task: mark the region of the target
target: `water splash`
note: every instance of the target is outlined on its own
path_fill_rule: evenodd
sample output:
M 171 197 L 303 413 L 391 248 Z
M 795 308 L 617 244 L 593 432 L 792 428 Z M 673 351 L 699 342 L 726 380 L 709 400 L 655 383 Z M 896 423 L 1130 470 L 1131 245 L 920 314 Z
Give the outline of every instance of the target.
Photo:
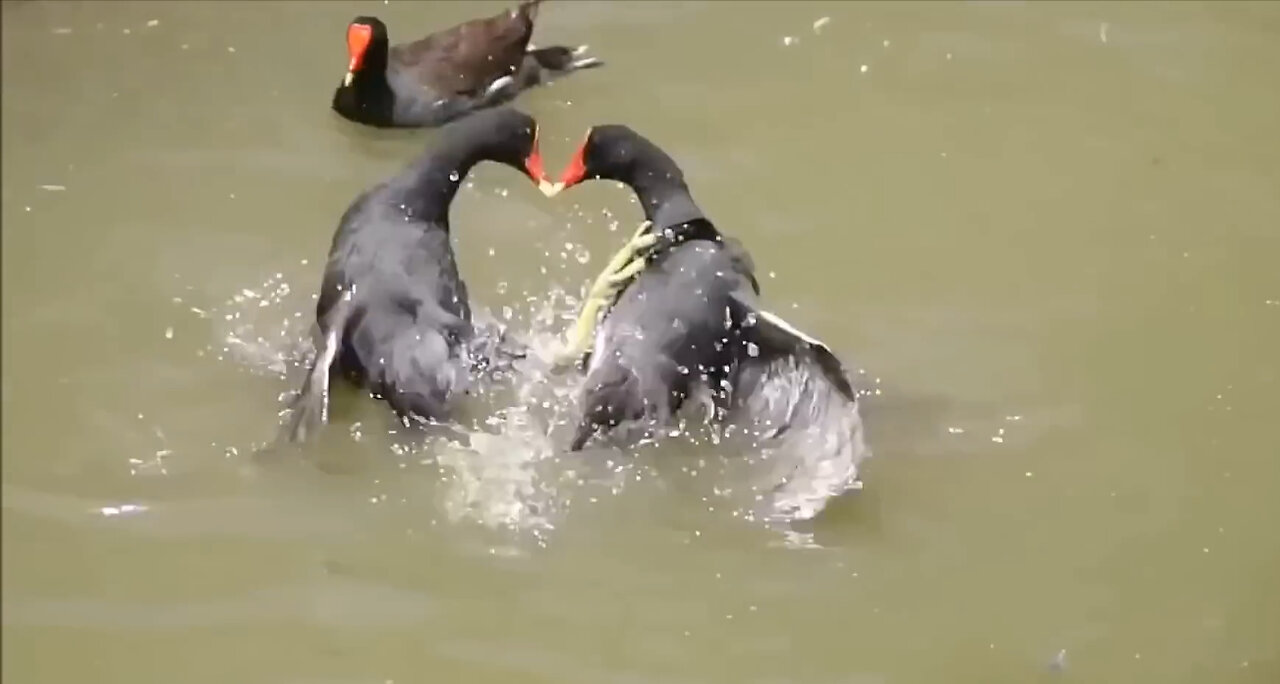
M 814 363 L 794 356 L 786 356 L 773 361 L 763 369 L 753 387 L 744 385 L 743 413 L 749 416 L 749 433 L 758 439 L 759 461 L 771 464 L 763 478 L 765 483 L 775 483 L 768 493 L 770 519 L 783 521 L 811 519 L 820 513 L 831 499 L 848 491 L 862 489 L 858 466 L 872 454 L 865 442 L 864 428 L 858 406 L 844 397 Z
M 215 341 L 205 345 L 196 354 L 231 362 L 254 373 L 284 378 L 291 367 L 305 363 L 313 351 L 309 336 L 313 315 L 310 305 L 316 297 L 306 298 L 295 293 L 283 274 L 278 271 L 256 286 L 242 288 L 216 305 L 207 308 L 191 304 L 181 297 L 174 297 L 174 304 L 187 305 L 189 312 L 210 322 Z
M 516 335 L 529 352 L 508 374 L 482 380 L 476 395 L 482 417 L 476 425 L 412 443 L 397 435 L 389 448 L 402 463 L 432 467 L 439 472 L 440 493 L 433 504 L 451 524 L 471 524 L 533 538 L 541 545 L 574 508 L 574 502 L 617 496 L 649 474 L 659 479 L 686 478 L 707 494 L 702 498 L 712 513 L 777 528 L 791 536 L 787 523 L 815 517 L 832 498 L 859 486 L 857 464 L 868 456 L 857 408 L 838 395 L 816 369 L 794 360 L 775 360 L 753 379 L 754 389 L 737 413 L 756 416 L 754 421 L 732 416 L 725 425 L 708 425 L 710 401 L 705 395 L 692 398 L 674 425 L 626 450 L 613 447 L 613 457 L 565 453 L 564 443 L 574 417 L 578 375 L 550 372 L 551 350 L 574 319 L 586 280 L 570 292 L 556 283 L 541 292 L 524 292 L 514 303 L 501 307 L 499 315 L 473 301 L 475 325 L 491 334 L 503 330 Z M 211 323 L 214 341 L 203 348 L 203 354 L 280 381 L 280 409 L 296 388 L 290 380 L 315 354 L 310 337 L 314 296 L 296 293 L 279 272 L 254 287 L 242 288 L 216 306 L 188 310 Z M 654 467 L 639 457 L 659 449 L 664 451 Z M 579 261 L 578 251 L 566 249 L 561 261 Z M 788 419 L 791 428 L 779 432 L 777 422 Z M 362 435 L 373 429 L 366 423 L 357 430 Z

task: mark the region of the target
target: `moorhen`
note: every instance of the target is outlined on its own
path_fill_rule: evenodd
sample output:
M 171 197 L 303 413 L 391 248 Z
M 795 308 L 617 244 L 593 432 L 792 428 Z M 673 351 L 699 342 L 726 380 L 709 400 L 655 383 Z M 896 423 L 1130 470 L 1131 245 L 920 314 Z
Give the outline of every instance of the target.
M 376 17 L 362 16 L 351 21 L 346 32 L 350 65 L 342 83 L 334 92 L 331 108 L 350 121 L 377 127 L 436 127 L 475 111 L 507 102 L 524 90 L 573 71 L 603 65 L 600 59 L 580 56 L 586 46 L 575 49 L 559 46 L 536 48 L 530 43 L 536 9 L 543 0 L 528 0 L 517 7 L 490 17 L 471 20 L 410 43 L 390 46 L 386 25 Z
M 856 409 L 856 394 L 841 363 L 828 346 L 761 308 L 756 300 L 760 291 L 749 252 L 737 241 L 722 234 L 695 203 L 679 166 L 665 151 L 625 125 L 593 126 L 548 196 L 588 179 L 610 179 L 630 186 L 644 209 L 645 223 L 596 280 L 564 347 L 556 353 L 556 366 L 587 361 L 579 421 L 569 449 L 580 451 L 592 436 L 626 422 L 644 420 L 662 423 L 674 416 L 699 381 L 709 391 L 719 420 L 738 409 L 757 423 L 772 423 L 775 436 L 803 422 L 829 429 L 828 409 L 817 406 L 831 397 L 841 411 Z M 813 370 L 812 376 L 825 379 L 825 388 L 809 381 L 799 383 L 807 396 L 788 403 L 759 392 L 782 371 L 801 367 Z
M 436 144 L 396 175 L 365 190 L 345 209 L 333 237 L 316 307 L 315 355 L 281 436 L 298 443 L 327 421 L 330 370 L 339 371 L 389 404 L 401 420 L 437 421 L 449 415 L 453 399 L 468 386 L 474 371 L 486 360 L 478 359 L 468 295 L 450 244 L 449 209 L 458 188 L 475 164 L 487 160 L 511 166 L 544 188 L 551 185 L 545 178 L 538 146 L 538 126 L 530 116 L 511 108 L 496 108 L 448 125 Z

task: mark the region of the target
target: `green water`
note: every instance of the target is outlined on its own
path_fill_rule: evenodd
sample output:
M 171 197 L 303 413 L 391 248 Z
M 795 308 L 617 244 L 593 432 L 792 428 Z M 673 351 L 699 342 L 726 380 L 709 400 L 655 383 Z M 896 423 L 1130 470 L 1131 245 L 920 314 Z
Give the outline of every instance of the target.
M 4 682 L 279 683 L 491 682 L 880 684 L 1029 682 L 1262 684 L 1280 681 L 1280 435 L 1275 426 L 1280 340 L 1280 88 L 1280 5 L 1272 3 L 773 3 L 547 2 L 534 41 L 585 43 L 609 64 L 522 96 L 516 105 L 538 118 L 548 168 L 559 169 L 590 124 L 629 123 L 678 157 L 703 208 L 754 252 L 769 304 L 837 348 L 872 392 L 863 409 L 874 458 L 864 464 L 865 489 L 790 536 L 744 519 L 709 495 L 717 475 L 687 449 L 648 470 L 617 462 L 617 482 L 588 482 L 517 420 L 472 450 L 410 453 L 388 436 L 385 408 L 349 393 L 315 452 L 339 470 L 298 463 L 262 468 L 248 454 L 272 434 L 295 378 L 325 252 L 338 216 L 358 191 L 400 167 L 433 139 L 434 132 L 380 132 L 349 125 L 327 109 L 345 67 L 344 25 L 362 12 L 382 16 L 396 41 L 504 7 L 503 3 L 4 2 L 3 12 L 3 668 Z M 585 185 L 550 202 L 508 168 L 479 167 L 453 210 L 457 250 L 476 305 L 551 335 L 571 310 L 556 291 L 577 293 L 640 217 L 629 196 L 608 184 Z

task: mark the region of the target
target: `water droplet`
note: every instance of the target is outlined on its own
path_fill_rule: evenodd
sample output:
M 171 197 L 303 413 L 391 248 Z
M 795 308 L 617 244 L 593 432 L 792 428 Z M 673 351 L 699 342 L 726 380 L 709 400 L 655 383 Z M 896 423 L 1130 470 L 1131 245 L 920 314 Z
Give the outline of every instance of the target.
M 174 331 L 172 327 L 167 327 L 164 334 L 166 339 L 173 339 L 174 335 Z
M 449 177 L 450 181 L 457 182 L 460 177 L 459 173 L 455 170 L 450 172 Z
M 581 248 L 576 252 L 575 257 L 578 263 L 586 265 L 590 260 L 590 255 L 589 251 L 585 248 Z
M 748 342 L 746 346 L 746 349 L 749 356 L 754 358 L 759 356 L 760 351 L 758 346 L 754 343 Z

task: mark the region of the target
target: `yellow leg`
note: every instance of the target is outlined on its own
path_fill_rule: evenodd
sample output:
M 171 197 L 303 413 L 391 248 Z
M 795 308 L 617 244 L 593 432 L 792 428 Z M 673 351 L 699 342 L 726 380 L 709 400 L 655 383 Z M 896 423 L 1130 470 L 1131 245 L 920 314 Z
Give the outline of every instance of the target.
M 658 236 L 645 233 L 652 223 L 645 221 L 639 227 L 636 232 L 629 240 L 611 259 L 593 283 L 592 291 L 593 295 L 611 275 L 620 271 L 630 263 L 633 259 L 651 246 L 658 240 Z
M 581 312 L 567 335 L 564 343 L 556 352 L 552 363 L 558 367 L 568 366 L 577 362 L 585 353 L 593 338 L 598 316 L 607 303 L 604 299 L 592 298 L 584 302 Z
M 623 286 L 631 280 L 642 271 L 647 264 L 645 256 L 638 256 L 622 268 L 609 275 L 606 281 L 608 285 L 608 291 L 603 293 L 611 297 Z
M 574 364 L 590 348 L 601 311 L 611 303 L 620 289 L 645 267 L 643 252 L 657 242 L 659 236 L 645 233 L 651 224 L 646 220 L 624 247 L 617 252 L 593 282 L 582 308 L 563 345 L 556 353 L 553 362 L 557 367 Z

